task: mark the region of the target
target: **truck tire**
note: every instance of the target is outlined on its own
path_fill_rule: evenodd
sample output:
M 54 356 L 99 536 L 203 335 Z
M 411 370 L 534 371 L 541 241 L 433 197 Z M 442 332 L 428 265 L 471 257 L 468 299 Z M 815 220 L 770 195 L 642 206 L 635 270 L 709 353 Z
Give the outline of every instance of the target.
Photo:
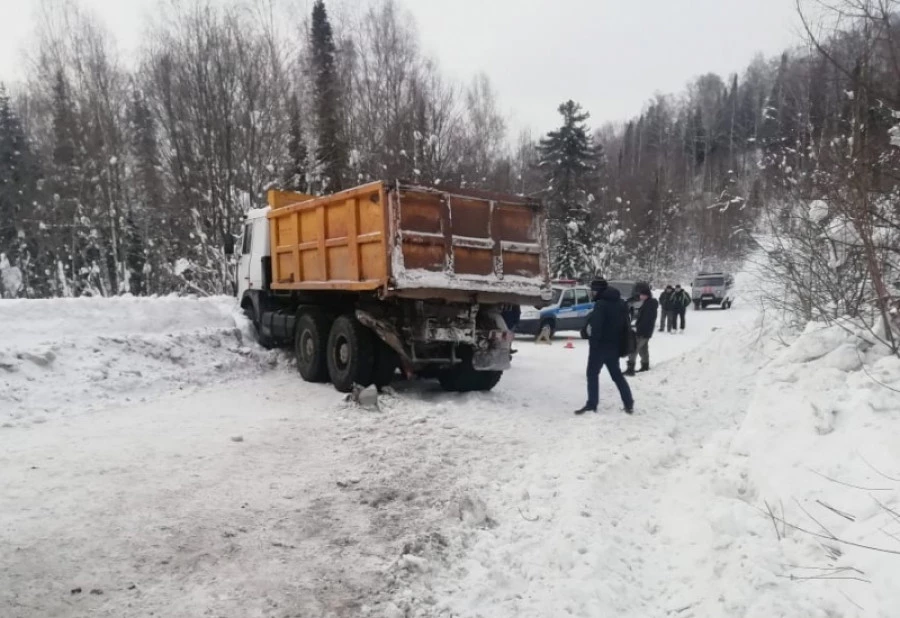
M 380 389 L 390 385 L 393 381 L 399 362 L 398 355 L 395 350 L 381 340 L 375 340 L 375 347 L 373 376 L 373 384 Z
M 295 332 L 294 343 L 294 351 L 298 369 L 303 379 L 308 382 L 322 383 L 328 381 L 329 377 L 327 362 L 328 337 L 331 324 L 327 317 L 317 312 L 307 311 L 300 314 Z
M 352 316 L 345 315 L 337 318 L 331 328 L 327 345 L 327 368 L 332 383 L 339 392 L 350 393 L 355 385 L 367 387 L 373 384 L 375 341 L 373 333 Z
M 253 301 L 248 298 L 242 302 L 242 309 L 245 316 L 252 324 L 257 341 L 261 347 L 268 350 L 275 348 L 275 341 L 269 337 L 262 334 L 260 326 L 260 320 L 256 313 Z
M 439 382 L 445 391 L 462 393 L 478 391 L 490 391 L 498 384 L 502 376 L 503 371 L 476 371 L 472 365 L 471 350 L 466 353 L 461 354 L 462 360 L 452 368 L 442 371 L 439 375 Z
M 503 376 L 503 371 L 477 371 L 477 388 L 474 390 L 485 392 L 491 391 L 499 382 Z

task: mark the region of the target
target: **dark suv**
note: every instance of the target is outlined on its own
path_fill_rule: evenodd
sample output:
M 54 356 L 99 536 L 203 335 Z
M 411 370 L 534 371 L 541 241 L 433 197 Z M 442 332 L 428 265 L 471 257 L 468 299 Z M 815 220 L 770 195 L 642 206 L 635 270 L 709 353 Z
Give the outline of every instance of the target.
M 609 286 L 613 287 L 619 290 L 623 299 L 627 302 L 632 320 L 636 318 L 637 311 L 643 303 L 638 294 L 637 287 L 642 283 L 646 283 L 649 287 L 649 282 L 629 281 L 608 281 Z
M 608 281 L 609 286 L 619 290 L 623 299 L 628 304 L 629 310 L 629 315 L 632 322 L 636 319 L 638 311 L 643 303 L 639 296 L 637 289 L 642 283 L 653 289 L 649 282 L 620 280 Z M 581 332 L 581 336 L 586 339 L 590 336 L 589 324 L 586 324 Z

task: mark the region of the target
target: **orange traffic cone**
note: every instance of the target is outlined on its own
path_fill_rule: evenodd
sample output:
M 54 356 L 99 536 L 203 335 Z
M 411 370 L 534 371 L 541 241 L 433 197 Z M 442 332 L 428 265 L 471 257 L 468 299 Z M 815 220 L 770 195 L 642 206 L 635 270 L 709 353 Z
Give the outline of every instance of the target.
M 575 347 L 573 342 L 573 338 L 570 337 L 567 342 L 565 346 L 565 349 L 574 349 Z

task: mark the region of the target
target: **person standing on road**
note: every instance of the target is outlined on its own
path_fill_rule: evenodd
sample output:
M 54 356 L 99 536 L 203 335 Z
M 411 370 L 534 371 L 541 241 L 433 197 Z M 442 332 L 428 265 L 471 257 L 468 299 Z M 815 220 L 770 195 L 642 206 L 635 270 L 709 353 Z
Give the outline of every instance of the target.
M 514 333 L 521 317 L 521 309 L 519 305 L 507 305 L 502 308 L 501 314 L 507 326 L 508 330 Z M 510 351 L 511 356 L 518 351 L 511 348 Z
M 624 339 L 630 330 L 628 305 L 621 299 L 621 293 L 616 289 L 609 286 L 603 278 L 594 280 L 590 286 L 595 298 L 595 306 L 590 318 L 589 354 L 586 373 L 588 397 L 586 404 L 574 414 L 581 415 L 588 411 L 596 412 L 599 404 L 599 372 L 605 366 L 619 391 L 626 413 L 632 414 L 634 405 L 632 393 L 620 367 L 620 354 Z
M 679 331 L 683 334 L 685 329 L 685 319 L 687 307 L 692 303 L 691 295 L 685 290 L 681 288 L 680 284 L 676 284 L 674 292 L 671 301 L 673 312 L 671 330 L 676 332 L 676 319 L 681 322 Z
M 635 367 L 637 356 L 640 355 L 641 361 L 640 372 L 650 371 L 649 356 L 649 343 L 654 331 L 659 303 L 653 296 L 649 285 L 641 283 L 638 287 L 638 294 L 642 304 L 638 311 L 635 327 L 636 341 L 636 348 L 629 356 L 625 376 L 635 376 Z
M 660 317 L 659 332 L 662 332 L 668 328 L 671 332 L 671 323 L 669 316 L 670 301 L 674 293 L 674 289 L 671 285 L 667 285 L 665 289 L 661 294 L 658 300 Z

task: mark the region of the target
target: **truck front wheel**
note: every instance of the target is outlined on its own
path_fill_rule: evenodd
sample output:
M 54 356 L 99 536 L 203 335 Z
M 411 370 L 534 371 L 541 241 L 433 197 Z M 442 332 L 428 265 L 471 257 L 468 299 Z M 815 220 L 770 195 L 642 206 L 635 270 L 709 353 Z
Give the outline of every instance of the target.
M 332 326 L 327 345 L 327 361 L 328 373 L 335 388 L 341 392 L 349 393 L 355 384 L 365 387 L 372 385 L 374 368 L 374 338 L 372 333 L 352 316 L 339 316 Z
M 262 333 L 260 319 L 254 307 L 253 301 L 249 298 L 245 298 L 241 306 L 245 317 L 251 322 L 258 344 L 267 350 L 275 347 L 275 341 Z
M 309 382 L 327 382 L 329 377 L 326 353 L 328 344 L 329 320 L 321 314 L 309 312 L 304 312 L 299 316 L 294 341 L 294 348 L 298 369 L 303 379 Z

